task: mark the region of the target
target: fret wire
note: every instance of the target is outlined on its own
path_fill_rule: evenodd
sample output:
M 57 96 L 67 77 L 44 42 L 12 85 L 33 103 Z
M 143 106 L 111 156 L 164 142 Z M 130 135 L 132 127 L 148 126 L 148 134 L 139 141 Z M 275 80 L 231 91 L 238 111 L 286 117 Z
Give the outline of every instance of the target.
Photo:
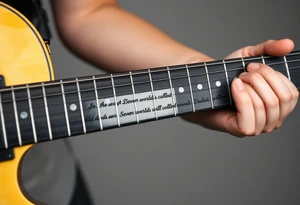
M 51 125 L 50 120 L 48 107 L 46 95 L 44 84 L 43 82 L 42 84 L 42 89 L 44 101 L 45 107 L 46 116 L 48 128 L 49 134 L 49 139 L 52 140 L 53 140 Z
M 151 70 L 149 69 L 148 68 L 149 77 L 151 88 L 153 99 L 153 101 L 155 112 L 156 121 L 158 118 L 158 116 L 156 108 L 156 104 L 154 92 L 152 78 L 151 74 Z
M 95 91 L 96 102 L 98 111 L 99 121 L 100 125 L 100 129 L 103 130 L 103 126 L 101 116 L 100 107 L 98 99 L 99 99 L 98 97 L 97 86 L 95 76 L 93 76 L 93 80 Z
M 69 118 L 67 109 L 67 105 L 65 96 L 64 87 L 62 81 L 63 80 L 60 80 L 61 84 L 62 95 L 64 107 L 65 114 L 65 118 L 67 126 L 68 136 L 71 136 L 70 126 L 69 122 Z
M 113 92 L 115 103 L 116 113 L 118 125 L 120 128 L 120 121 L 118 108 L 117 103 L 116 93 L 115 88 L 113 77 L 113 74 L 109 75 L 111 76 L 111 80 L 112 84 Z
M 232 99 L 230 86 L 228 78 L 227 67 L 224 59 L 223 62 L 225 72 L 226 80 L 228 88 L 229 95 L 230 101 L 231 106 L 233 103 L 232 102 L 233 100 Z
M 291 78 L 288 65 L 287 62 L 286 56 L 282 56 L 284 57 L 284 60 L 286 68 L 287 74 L 290 81 L 291 79 Z
M 139 115 L 137 111 L 137 108 L 136 99 L 134 86 L 132 74 L 131 70 L 129 73 L 130 73 L 130 77 L 132 88 L 134 103 L 135 111 L 136 115 L 137 123 L 139 123 L 139 116 L 137 115 Z
M 242 56 L 241 60 L 242 58 L 242 61 L 244 72 L 246 72 L 246 68 L 244 58 Z
M 5 123 L 3 111 L 2 102 L 2 96 L 0 91 L 0 110 L 2 125 L 3 136 L 4 140 L 5 147 L 7 150 L 8 146 L 7 137 L 5 126 Z
M 189 84 L 191 97 L 192 103 L 193 112 L 195 113 L 195 107 L 193 94 L 192 89 L 190 77 L 188 67 L 188 65 L 186 65 L 186 70 Z
M 78 79 L 79 78 L 76 78 L 76 82 L 78 94 L 80 108 L 82 121 L 83 129 L 84 133 L 86 133 L 86 127 L 84 117 L 82 102 L 80 90 Z
M 23 143 L 22 142 L 19 123 L 18 117 L 18 113 L 16 103 L 15 95 L 14 90 L 12 85 L 12 97 L 14 110 L 15 118 L 16 125 L 18 138 L 19 142 L 19 144 L 21 147 Z
M 28 85 L 27 86 L 27 90 L 28 100 L 30 113 L 32 126 L 34 141 L 36 144 L 37 142 L 37 138 L 35 124 L 33 112 L 31 97 L 30 91 Z
M 208 72 L 207 66 L 205 61 L 204 63 L 204 67 L 205 66 L 206 73 L 208 84 L 209 91 L 210 95 L 210 98 L 212 109 L 214 109 L 214 105 L 213 101 L 212 97 L 213 99 L 211 88 L 209 77 Z
M 266 65 L 265 62 L 264 56 L 262 55 L 261 54 L 261 58 L 264 65 Z
M 169 80 L 171 90 L 172 98 L 172 102 L 174 106 L 175 104 L 174 99 L 174 95 L 176 98 L 176 95 L 174 93 L 172 83 L 170 72 L 170 70 L 168 66 L 167 69 Z M 177 116 L 177 111 L 175 105 L 173 109 L 174 111 L 174 115 Z

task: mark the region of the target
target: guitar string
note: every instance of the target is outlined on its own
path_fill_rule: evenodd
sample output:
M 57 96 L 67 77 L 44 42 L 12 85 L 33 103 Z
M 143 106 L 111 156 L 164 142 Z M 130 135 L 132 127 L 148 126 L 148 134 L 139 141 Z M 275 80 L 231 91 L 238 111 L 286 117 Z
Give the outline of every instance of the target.
M 268 64 L 269 66 L 274 65 L 284 64 L 287 62 L 279 62 L 281 63 L 276 63 Z M 292 67 L 288 70 L 296 69 L 299 67 Z M 46 106 L 42 106 L 40 107 L 35 107 L 35 109 L 43 108 Z M 197 92 L 201 92 L 205 90 L 200 90 L 198 91 L 194 91 L 194 93 Z M 235 70 L 245 69 L 243 68 L 236 68 L 238 69 L 234 69 Z M 168 80 L 170 79 L 165 79 L 161 80 L 161 79 L 158 81 Z M 199 82 L 195 83 L 191 84 L 193 85 L 198 84 Z M 57 105 L 61 105 L 61 103 L 54 105 L 54 107 Z M 283 69 L 280 71 L 285 71 L 287 69 Z M 298 62 L 300 60 L 295 60 L 297 61 L 293 61 L 294 62 Z M 228 72 L 233 71 L 233 69 L 231 70 L 228 70 Z M 13 102 L 11 101 L 6 101 L 6 103 L 9 102 Z M 184 78 L 186 78 L 189 76 L 184 76 Z M 73 93 L 78 93 L 78 91 L 76 91 Z M 188 77 L 193 77 L 193 75 L 192 75 Z M 101 89 L 106 89 L 104 88 L 98 88 Z M 288 62 L 292 62 L 292 61 L 286 61 Z M 199 74 L 202 75 L 206 75 L 204 74 Z M 184 84 L 187 85 L 191 85 L 189 84 Z M 72 101 L 75 102 L 79 102 L 77 101 Z M 220 65 L 222 64 L 224 63 L 220 63 Z M 222 73 L 225 71 L 221 71 Z M 125 85 L 121 85 L 119 86 L 123 86 Z M 178 86 L 182 86 L 184 85 L 180 85 Z M 66 93 L 64 94 L 68 94 L 70 93 Z M 179 94 L 181 93 L 177 94 L 177 95 L 181 95 Z M 204 82 L 207 83 L 207 82 L 208 81 Z M 82 91 L 87 91 L 85 90 L 84 90 Z M 25 99 L 28 100 L 28 99 L 29 98 Z M 95 99 L 93 98 L 92 98 L 90 99 Z M 22 100 L 20 99 L 19 99 L 17 100 Z M 281 70 L 277 70 L 279 71 Z M 180 78 L 179 76 L 178 78 Z M 129 85 L 131 85 L 130 83 Z M 206 90 L 208 90 L 207 88 Z M 182 94 L 184 94 L 183 92 Z M 33 99 L 32 97 L 31 99 Z M 2 103 L 4 103 L 3 101 Z M 13 119 L 12 121 L 14 121 Z M 112 86 L 111 87 L 112 89 Z
M 0 89 L 0 91 L 9 91 L 13 90 L 26 89 L 27 87 L 32 88 L 37 88 L 64 84 L 80 82 L 90 81 L 94 80 L 93 76 L 89 76 L 84 79 L 67 81 L 66 79 L 60 79 L 52 81 L 44 82 L 44 86 L 40 83 L 35 83 L 23 85 L 15 86 L 9 86 L 5 88 Z M 223 61 L 218 62 L 214 61 L 210 61 L 212 62 L 204 62 L 192 64 L 179 65 L 173 66 L 169 66 L 171 72 L 177 70 L 185 70 L 187 65 L 189 69 L 194 68 L 199 68 L 199 66 L 203 67 L 206 63 L 206 67 L 212 66 L 215 65 L 224 65 Z M 296 55 L 300 55 L 300 51 L 299 53 L 291 53 L 285 56 L 276 57 L 272 56 L 264 56 L 249 58 L 250 57 L 244 58 L 238 58 L 238 60 L 234 60 L 226 62 L 226 60 L 225 59 L 225 64 L 236 63 L 241 63 L 249 61 L 258 60 L 260 60 L 272 58 L 282 58 L 291 56 Z M 136 70 L 132 71 L 132 76 L 144 74 L 149 74 L 148 69 L 142 69 L 140 70 Z M 168 66 L 165 67 L 151 68 L 151 73 L 157 73 L 164 72 L 168 71 L 166 69 Z M 300 60 L 292 60 L 288 61 L 283 61 L 275 63 L 265 64 L 268 65 L 272 65 L 289 63 L 296 62 L 300 61 Z M 103 74 L 104 76 L 100 76 L 94 79 L 96 80 L 111 79 L 111 74 Z M 129 72 L 125 71 L 121 73 L 127 73 L 125 74 L 113 74 L 113 78 L 121 77 L 130 76 Z M 215 72 L 200 73 L 203 75 L 221 73 L 225 71 L 217 71 Z M 226 70 L 228 71 L 234 71 L 240 69 L 238 68 L 236 69 Z M 60 80 L 64 80 L 61 83 Z M 163 68 L 165 70 L 160 70 Z
M 172 77 L 171 80 L 175 80 L 182 79 L 190 77 L 202 77 L 208 74 L 210 75 L 215 74 L 221 74 L 225 73 L 225 69 L 224 71 L 218 71 L 214 72 L 202 73 L 194 75 L 184 76 L 180 76 Z M 53 94 L 49 94 L 45 96 L 43 95 L 31 97 L 30 99 L 35 99 L 39 98 L 48 97 L 60 96 L 63 94 L 71 94 L 78 93 L 78 91 L 71 91 L 62 93 L 61 92 Z M 127 84 L 123 84 L 114 86 L 102 86 L 101 88 L 97 88 L 97 90 L 111 89 L 116 88 L 128 86 L 132 86 L 132 82 Z M 163 79 L 145 81 L 133 83 L 133 85 L 136 85 L 148 83 L 155 83 L 169 80 L 169 78 L 161 78 Z M 232 70 L 227 70 L 227 74 L 228 73 L 232 71 L 240 71 L 245 69 L 244 67 L 242 68 L 238 67 L 240 68 L 230 69 Z M 267 64 L 268 66 L 279 65 L 283 65 L 287 62 L 279 62 L 281 63 L 277 63 Z M 19 90 L 15 87 L 11 86 L 12 89 L 2 90 L 0 90 L 1 92 L 6 91 L 12 91 L 12 90 L 17 91 Z M 95 91 L 95 89 L 85 89 L 80 91 L 83 92 Z M 0 102 L 5 103 L 9 103 L 13 101 L 14 100 L 3 100 L 5 101 L 0 101 Z M 15 100 L 17 101 L 28 100 L 28 98 L 19 98 Z M 206 81 L 198 81 L 197 84 L 208 83 L 207 79 Z M 223 78 L 221 79 L 213 79 L 216 81 L 230 79 L 228 78 Z M 296 62 L 300 62 L 300 60 L 297 60 L 293 61 L 286 61 L 289 63 Z M 282 71 L 286 72 L 286 68 L 275 70 L 278 71 Z M 290 67 L 289 70 L 297 69 L 299 67 Z M 181 86 L 190 85 L 188 84 L 184 84 L 182 85 L 178 85 Z M 57 85 L 61 85 L 64 83 L 57 83 Z M 71 83 L 75 83 L 78 81 L 75 81 Z M 42 89 L 43 86 L 38 87 Z M 27 87 L 30 88 L 30 86 Z M 89 81 L 92 82 L 94 81 Z M 95 86 L 90 86 L 93 87 Z
M 21 129 L 21 137 L 24 138 L 23 133 L 26 132 L 33 132 L 31 124 L 27 126 L 23 126 Z M 115 126 L 117 124 L 117 120 L 115 119 L 114 119 L 115 121 L 110 125 L 103 127 L 102 131 L 103 130 L 106 130 L 110 128 Z M 96 128 L 95 127 L 92 129 L 88 129 L 87 131 L 88 133 L 92 131 L 101 131 L 100 127 Z M 133 121 L 128 122 L 127 120 L 125 123 L 123 122 L 122 121 L 120 125 L 123 126 L 127 123 L 132 123 L 137 124 L 137 122 L 133 120 Z M 82 123 L 82 120 L 70 120 L 70 122 L 71 124 L 76 123 Z M 37 136 L 37 143 L 41 142 L 45 140 L 44 137 L 42 138 L 39 136 Z M 56 126 L 61 127 L 62 124 L 64 128 L 66 125 L 66 123 L 60 123 L 56 124 Z M 172 114 L 161 116 L 164 117 L 170 117 L 175 116 L 175 112 L 174 114 Z M 46 126 L 44 126 L 45 131 L 46 129 L 45 136 L 47 135 L 48 137 L 48 127 Z M 13 132 L 5 130 L 7 131 L 7 136 L 9 136 L 10 134 L 14 134 Z M 155 116 L 151 116 L 153 117 L 147 118 L 149 120 L 153 119 L 154 120 L 155 120 Z M 72 137 L 77 134 L 75 133 L 71 133 L 71 136 L 69 137 Z M 98 124 L 99 119 L 94 121 L 97 123 Z M 83 130 L 82 128 L 82 132 L 78 132 L 79 134 L 82 133 L 83 135 Z M 31 143 L 30 141 L 30 144 L 34 143 L 33 138 Z M 12 120 L 13 123 L 16 123 L 14 122 L 16 121 Z M 197 112 L 198 112 L 202 110 L 197 110 Z M 189 113 L 194 113 L 190 110 L 191 112 Z M 67 138 L 67 135 L 64 137 Z M 55 138 L 53 139 L 57 139 L 59 138 Z M 103 119 L 102 119 L 100 120 L 105 120 Z M 298 82 L 300 82 L 299 80 Z M 101 115 L 100 117 L 102 117 Z M 114 123 L 116 124 L 112 124 Z M 70 131 L 72 132 L 72 130 Z M 49 138 L 48 140 L 50 140 Z M 11 135 L 12 136 L 14 135 Z
M 22 129 L 22 131 L 26 130 L 28 127 L 28 130 L 31 130 L 32 128 L 30 125 L 28 126 L 24 126 Z M 42 116 L 43 118 L 46 116 L 40 115 L 35 115 L 34 119 L 35 118 L 37 120 L 41 118 Z M 81 122 L 81 120 L 71 120 L 70 118 L 70 122 L 72 123 L 77 122 Z M 43 109 L 44 112 L 44 106 L 40 106 L 42 107 L 36 107 L 35 110 L 39 110 L 40 108 Z M 175 95 L 177 96 L 179 96 L 185 94 L 187 93 L 179 93 L 177 94 Z M 12 123 L 10 122 L 15 122 L 15 120 L 9 120 L 6 122 L 10 123 L 8 122 Z M 197 90 L 199 91 L 195 91 L 194 94 L 198 92 L 202 92 L 204 90 Z M 59 114 L 63 113 L 63 114 L 66 112 L 60 112 L 55 114 Z M 60 123 L 57 125 L 62 124 L 66 124 L 64 123 Z M 227 86 L 223 86 L 223 88 L 226 87 L 227 89 Z M 75 102 L 79 102 L 77 101 L 72 101 Z M 300 66 L 298 67 L 296 68 L 300 68 Z M 296 82 L 300 82 L 300 81 L 296 81 Z M 299 72 L 298 76 L 300 74 Z M 61 104 L 62 103 L 58 104 L 61 105 Z M 56 105 L 53 106 L 56 107 Z M 207 88 L 206 90 L 208 90 Z
M 56 104 L 51 104 L 51 107 L 55 108 L 56 107 L 61 106 L 61 103 L 54 103 Z M 203 89 L 201 90 L 193 91 L 194 95 L 198 93 L 196 92 L 201 92 L 209 90 L 210 89 Z M 44 110 L 45 109 L 45 105 L 43 106 L 37 106 L 33 109 L 37 110 L 40 109 L 40 108 Z M 75 103 L 73 102 L 77 103 L 80 101 L 77 100 L 72 100 L 67 102 L 69 103 L 67 104 Z M 224 87 L 224 85 L 222 85 L 219 87 L 218 87 L 219 89 L 222 88 L 228 87 L 227 82 Z M 90 100 L 95 100 L 94 96 L 93 98 L 85 99 L 85 101 Z M 179 93 L 175 95 L 178 96 L 178 97 L 183 94 L 186 94 L 184 93 Z M 183 85 L 179 85 L 182 86 L 187 86 L 190 84 L 185 84 Z M 192 83 L 192 85 L 199 84 L 197 83 Z M 296 68 L 291 68 L 294 69 L 299 67 L 294 67 Z M 74 94 L 77 93 L 79 92 L 74 92 Z M 164 88 L 167 89 L 171 89 L 169 88 Z M 36 115 L 35 119 L 37 117 Z M 216 89 L 218 88 L 213 88 Z M 28 100 L 27 98 L 26 101 Z M 8 103 L 10 102 L 5 102 Z M 148 89 L 147 91 L 149 91 Z M 109 97 L 111 97 L 110 95 Z

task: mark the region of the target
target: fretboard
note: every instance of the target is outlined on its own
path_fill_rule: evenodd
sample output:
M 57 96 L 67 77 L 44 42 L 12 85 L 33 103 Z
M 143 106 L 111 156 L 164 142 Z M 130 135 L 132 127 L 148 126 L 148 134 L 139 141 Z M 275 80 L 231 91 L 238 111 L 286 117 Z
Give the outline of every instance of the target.
M 4 149 L 28 144 L 37 143 L 89 133 L 130 125 L 188 114 L 207 110 L 235 106 L 230 91 L 231 81 L 246 69 L 248 64 L 252 62 L 262 63 L 270 66 L 290 79 L 300 89 L 300 52 L 293 52 L 285 56 L 277 57 L 265 56 L 246 58 L 223 60 L 208 62 L 140 70 L 136 71 L 66 79 L 47 82 L 5 87 L 0 90 L 0 149 Z

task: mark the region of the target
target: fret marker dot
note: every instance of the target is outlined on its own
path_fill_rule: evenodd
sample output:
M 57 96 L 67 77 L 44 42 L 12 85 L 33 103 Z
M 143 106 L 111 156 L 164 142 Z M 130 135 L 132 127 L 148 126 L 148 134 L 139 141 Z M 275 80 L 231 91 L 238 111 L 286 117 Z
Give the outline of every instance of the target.
M 75 111 L 77 108 L 76 104 L 72 104 L 71 103 L 70 108 L 71 111 Z
M 221 82 L 220 81 L 216 81 L 216 86 L 219 87 L 221 86 Z
M 203 88 L 202 84 L 198 84 L 197 87 L 198 90 L 202 90 Z
M 22 119 L 26 119 L 28 117 L 28 113 L 24 111 L 20 113 L 21 120 Z
M 184 92 L 184 88 L 182 87 L 181 87 L 178 89 L 180 93 L 183 93 Z

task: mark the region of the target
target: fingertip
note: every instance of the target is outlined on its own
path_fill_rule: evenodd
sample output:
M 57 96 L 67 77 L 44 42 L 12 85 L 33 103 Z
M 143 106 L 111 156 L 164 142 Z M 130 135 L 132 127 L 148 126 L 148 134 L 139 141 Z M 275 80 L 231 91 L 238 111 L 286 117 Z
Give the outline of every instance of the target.
M 241 91 L 245 90 L 245 86 L 241 79 L 237 78 L 236 77 L 233 81 L 234 85 L 237 89 L 237 90 Z
M 270 55 L 276 56 L 280 56 L 285 55 L 291 52 L 294 48 L 294 43 L 291 39 L 287 38 L 284 39 L 277 40 L 273 40 L 269 41 L 268 42 L 266 46 L 266 52 Z

